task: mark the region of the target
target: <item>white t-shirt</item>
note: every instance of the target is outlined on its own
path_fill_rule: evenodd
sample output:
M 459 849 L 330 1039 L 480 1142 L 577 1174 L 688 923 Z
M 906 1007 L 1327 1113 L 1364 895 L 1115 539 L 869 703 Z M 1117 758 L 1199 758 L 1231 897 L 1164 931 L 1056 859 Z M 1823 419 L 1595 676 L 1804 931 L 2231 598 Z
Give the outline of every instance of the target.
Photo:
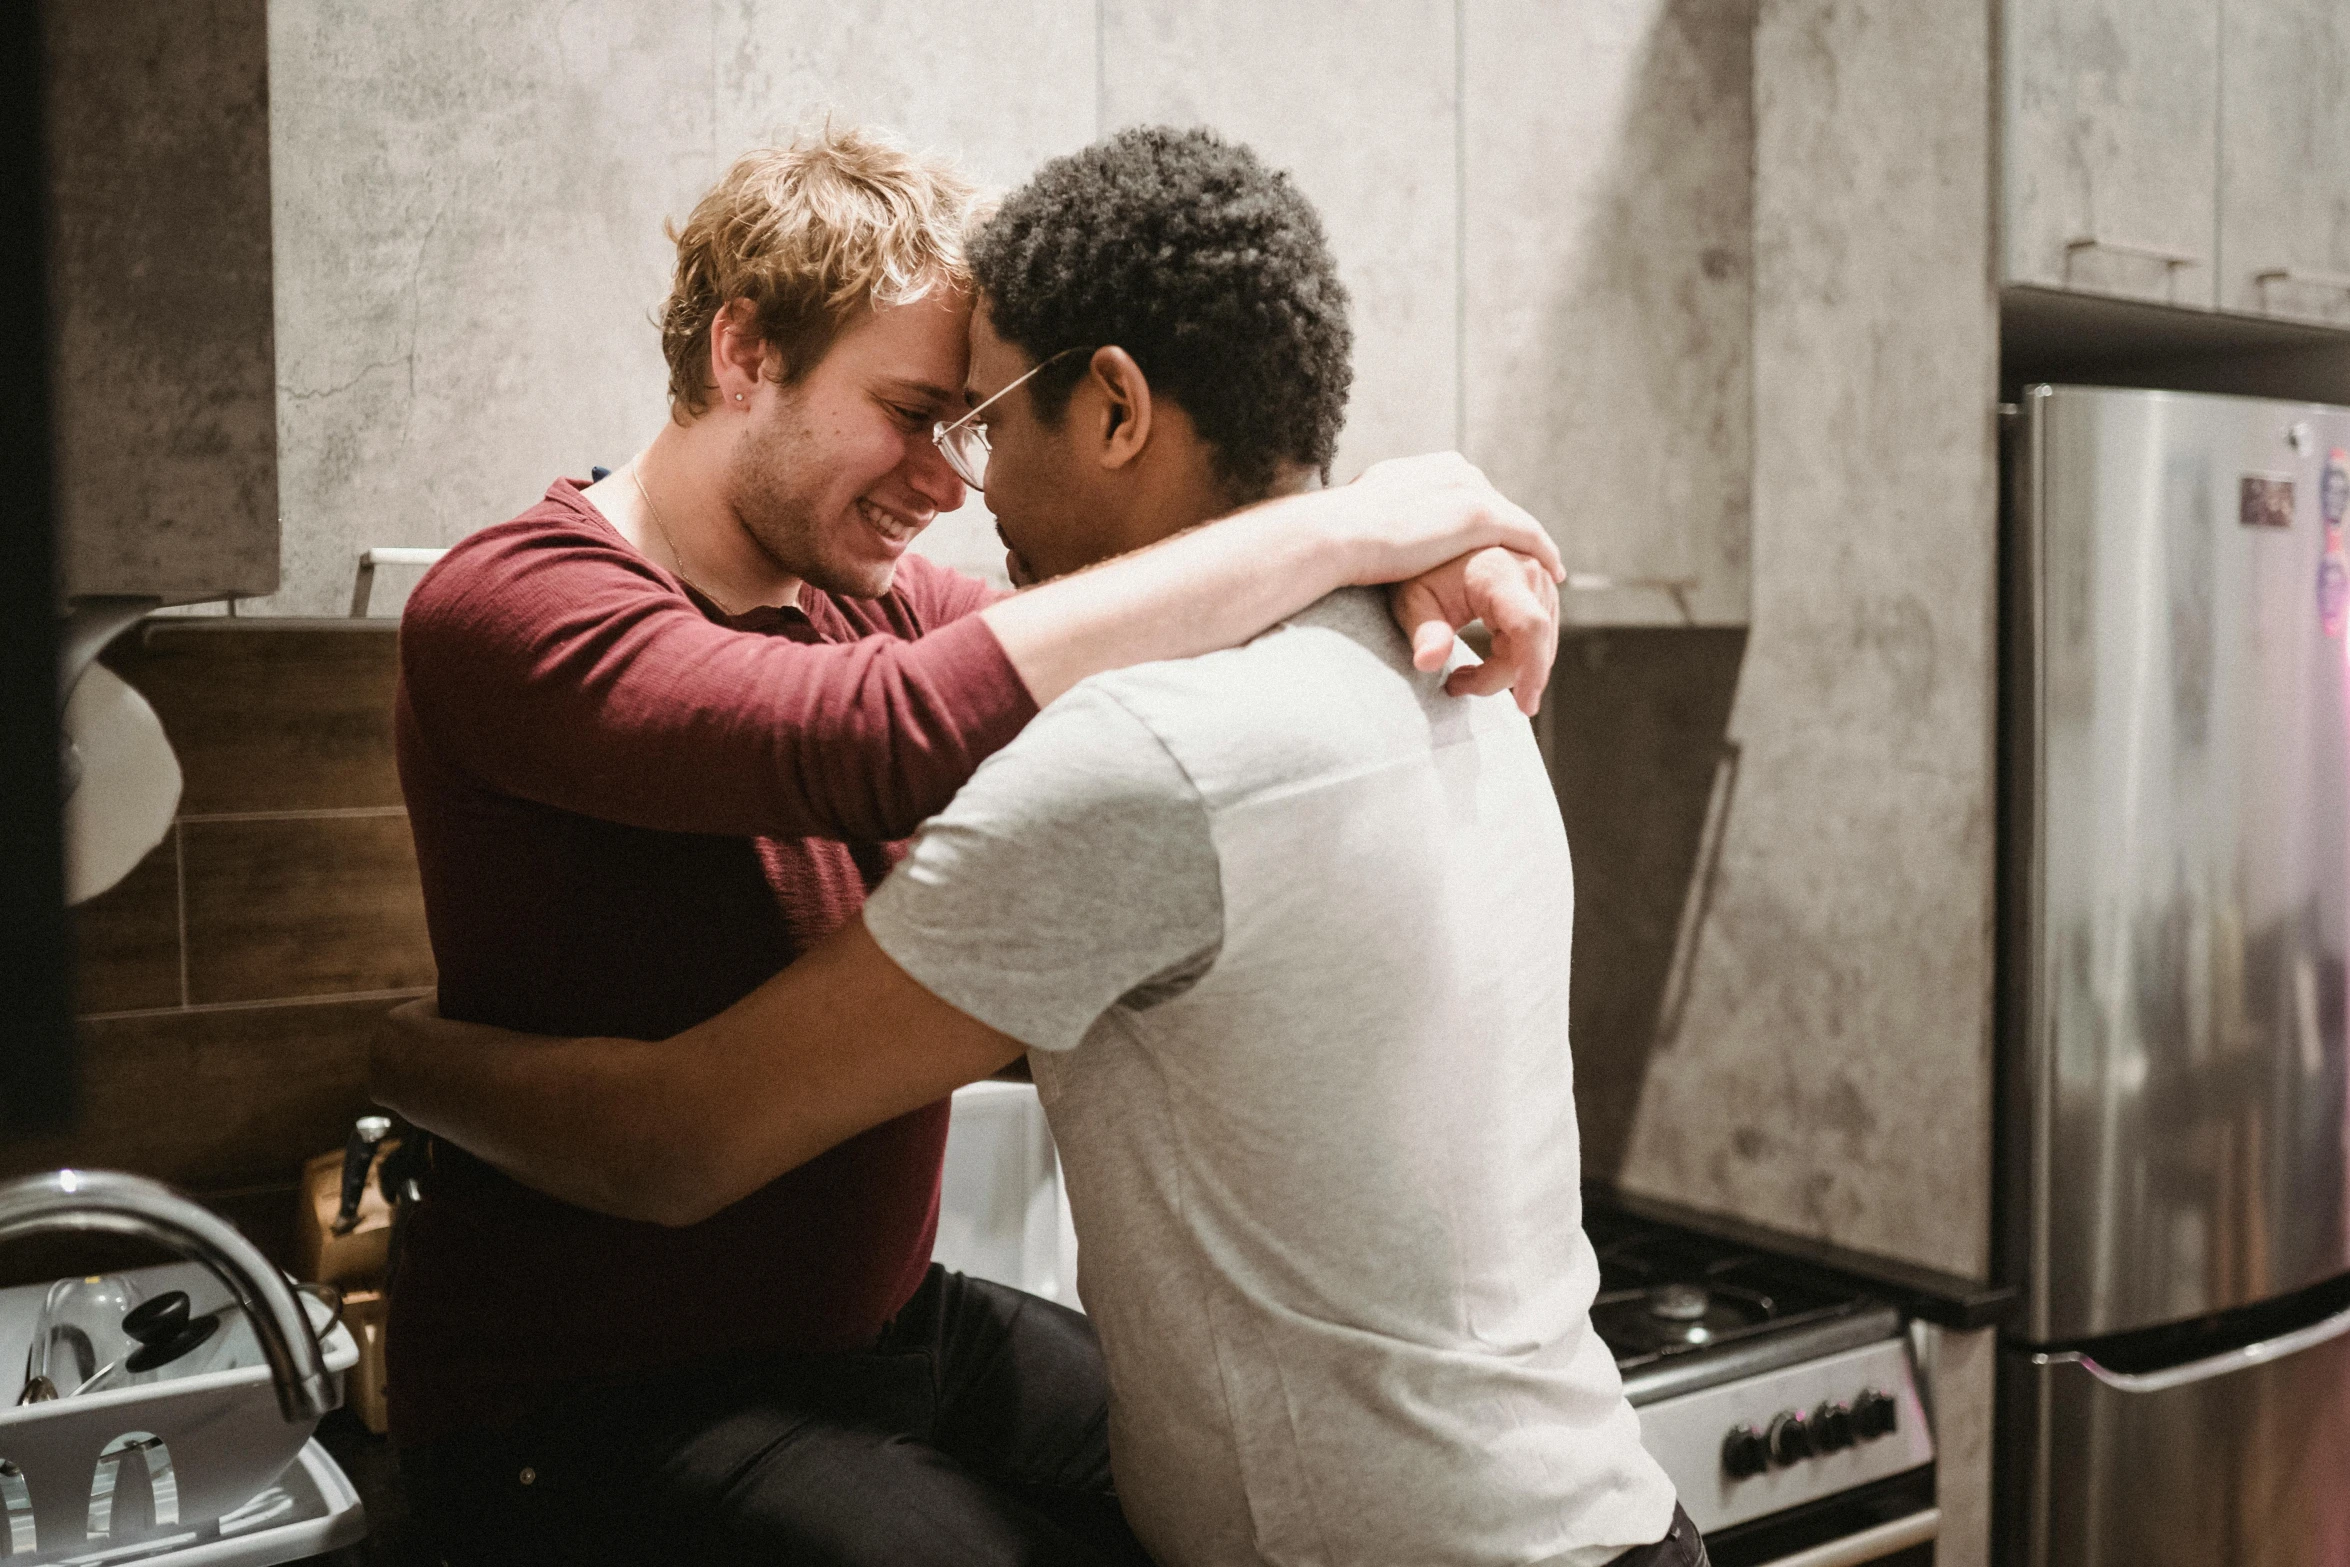
M 1109 1377 L 1113 1471 L 1127 1518 L 1162 1566 L 1597 1563 L 1666 1535 L 1675 1501 L 1588 1317 L 1598 1266 L 1583 1232 L 1566 1016 L 1573 887 L 1557 805 L 1527 724 L 1506 698 L 1455 700 L 1419 672 L 1377 593 L 1349 589 L 1240 649 L 1092 678 L 1049 707 L 930 823 L 864 912 L 877 942 L 915 979 L 960 1010 L 1024 1041 L 1064 1164 L 1080 1245 L 1080 1296 L 1098 1328 Z

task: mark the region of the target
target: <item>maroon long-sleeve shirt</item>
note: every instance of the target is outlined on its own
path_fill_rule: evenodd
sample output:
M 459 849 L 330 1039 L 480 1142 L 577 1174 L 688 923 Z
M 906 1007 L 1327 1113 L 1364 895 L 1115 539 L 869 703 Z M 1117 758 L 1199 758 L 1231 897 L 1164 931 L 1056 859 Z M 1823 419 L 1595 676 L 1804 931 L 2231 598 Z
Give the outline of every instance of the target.
M 993 596 L 984 585 L 909 555 L 887 596 L 870 601 L 803 591 L 801 608 L 727 616 L 634 550 L 567 480 L 522 516 L 468 537 L 422 580 L 403 617 L 396 739 L 446 1016 L 544 1033 L 663 1039 L 724 1009 L 855 914 L 913 829 L 1035 713 L 1027 691 L 977 610 Z M 404 1239 L 387 1340 L 394 1431 L 412 1442 L 514 1419 L 570 1381 L 641 1373 L 735 1350 L 840 1350 L 868 1344 L 922 1278 L 934 1237 L 948 1106 L 942 1102 L 864 1133 L 695 1227 L 667 1228 L 598 1216 L 530 1190 L 444 1143 Z

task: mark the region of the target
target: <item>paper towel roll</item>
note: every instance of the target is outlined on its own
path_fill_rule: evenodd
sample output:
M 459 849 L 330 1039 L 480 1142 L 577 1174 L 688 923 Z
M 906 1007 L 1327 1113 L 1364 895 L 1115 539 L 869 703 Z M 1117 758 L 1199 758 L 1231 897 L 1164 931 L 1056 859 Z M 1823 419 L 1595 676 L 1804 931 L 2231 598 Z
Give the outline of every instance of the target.
M 174 818 L 182 787 L 182 773 L 158 717 L 142 696 L 105 666 L 93 663 L 77 682 L 64 714 L 64 737 L 78 751 L 81 778 L 64 806 L 67 903 L 78 904 L 115 885 L 162 841 Z

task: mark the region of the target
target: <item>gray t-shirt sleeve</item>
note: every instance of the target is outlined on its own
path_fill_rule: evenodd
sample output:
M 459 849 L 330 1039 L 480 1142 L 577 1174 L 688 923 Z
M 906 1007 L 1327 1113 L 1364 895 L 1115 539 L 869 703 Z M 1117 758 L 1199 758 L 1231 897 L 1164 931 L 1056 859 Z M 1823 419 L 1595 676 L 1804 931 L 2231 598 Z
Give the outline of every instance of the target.
M 1103 689 L 1083 684 L 1046 708 L 1010 746 L 985 762 L 947 808 L 921 827 L 907 855 L 867 902 L 863 917 L 877 944 L 917 982 L 963 1012 L 1039 1050 L 1073 1049 L 1102 1014 L 1117 1003 L 1147 1008 L 1181 993 L 1212 965 L 1223 937 L 1220 875 L 1205 809 L 1189 778 L 1152 731 Z

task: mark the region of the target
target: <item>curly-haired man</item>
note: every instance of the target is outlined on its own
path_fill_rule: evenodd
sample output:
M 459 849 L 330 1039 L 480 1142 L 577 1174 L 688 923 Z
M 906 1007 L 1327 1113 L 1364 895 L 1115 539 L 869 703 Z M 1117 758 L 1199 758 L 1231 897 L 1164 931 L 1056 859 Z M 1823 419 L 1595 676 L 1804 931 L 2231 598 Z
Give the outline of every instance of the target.
M 1453 699 L 1372 594 L 1342 588 L 1241 648 L 1090 677 L 1054 702 L 932 818 L 856 919 L 720 1016 L 665 1041 L 532 1039 L 420 1019 L 384 1057 L 383 1091 L 412 1115 L 536 1186 L 625 1217 L 698 1217 L 1027 1052 L 1064 1158 L 1082 1251 L 1082 1292 L 1108 1366 L 1110 1445 L 1123 1513 L 1161 1567 L 1248 1562 L 1686 1564 L 1704 1560 L 1587 1317 L 1598 1269 L 1577 1221 L 1579 1168 L 1565 1028 L 1572 882 L 1556 805 L 1524 716 L 1502 698 Z M 1211 537 L 1310 487 L 1331 460 L 1350 376 L 1345 300 L 1312 206 L 1249 152 L 1205 132 L 1134 129 L 1050 165 L 1000 207 L 977 238 L 968 415 L 937 438 L 965 481 L 984 486 L 1019 575 L 1056 580 L 1172 536 Z M 644 1148 L 643 1121 L 699 1128 L 690 1158 Z

